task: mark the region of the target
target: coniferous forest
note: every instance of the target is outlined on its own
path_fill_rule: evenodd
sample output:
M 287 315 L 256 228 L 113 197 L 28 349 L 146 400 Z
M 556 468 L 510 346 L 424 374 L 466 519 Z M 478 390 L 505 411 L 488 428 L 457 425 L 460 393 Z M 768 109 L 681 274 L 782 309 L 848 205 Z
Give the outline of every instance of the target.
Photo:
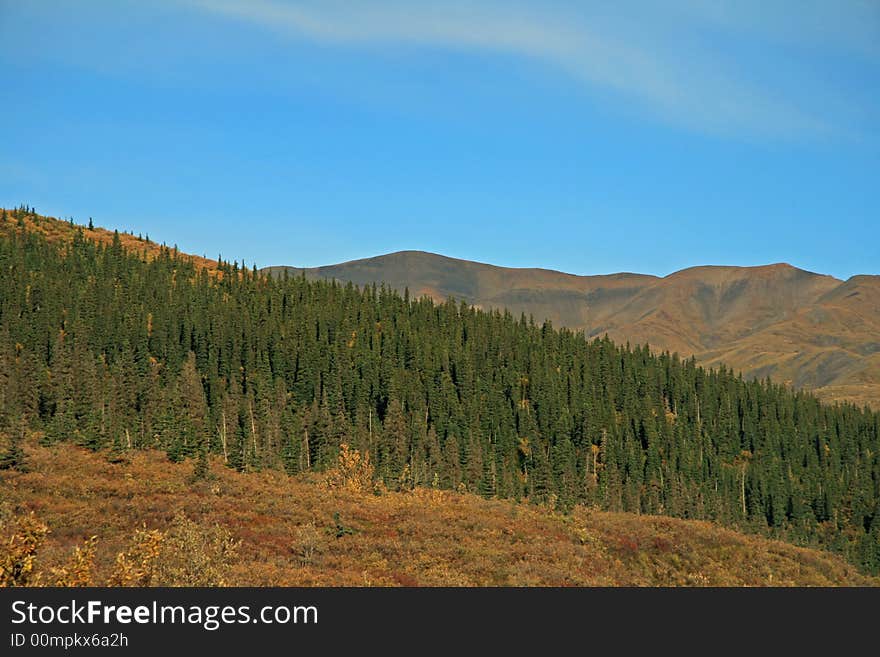
M 363 288 L 291 277 L 275 278 L 221 260 L 218 275 L 199 268 L 170 248 L 153 258 L 120 244 L 97 245 L 82 228 L 72 243 L 53 243 L 22 227 L 0 238 L 0 430 L 14 437 L 35 430 L 46 444 L 69 442 L 114 454 L 137 448 L 160 448 L 173 460 L 193 459 L 196 465 L 210 452 L 238 471 L 278 468 L 292 474 L 333 466 L 343 442 L 371 456 L 377 478 L 390 489 L 430 486 L 527 501 L 566 512 L 579 503 L 606 509 L 701 519 L 839 552 L 866 571 L 880 572 L 880 414 L 848 405 L 824 406 L 813 397 L 766 381 L 746 381 L 728 369 L 706 370 L 670 354 L 653 355 L 647 347 L 624 347 L 497 311 L 485 312 L 451 301 L 440 304 L 374 286 Z M 15 439 L 3 463 L 14 463 L 21 450 Z

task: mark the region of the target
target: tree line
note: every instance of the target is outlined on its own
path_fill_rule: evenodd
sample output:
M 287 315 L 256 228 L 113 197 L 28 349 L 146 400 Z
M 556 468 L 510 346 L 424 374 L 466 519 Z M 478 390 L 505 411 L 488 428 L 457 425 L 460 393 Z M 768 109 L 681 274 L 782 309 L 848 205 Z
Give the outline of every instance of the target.
M 880 414 L 848 404 L 824 405 L 811 395 L 765 381 L 747 381 L 726 368 L 705 369 L 674 354 L 652 354 L 646 346 L 623 346 L 500 311 L 482 311 L 451 300 L 441 304 L 374 285 L 362 287 L 285 275 L 273 278 L 235 263 L 222 262 L 215 276 L 165 248 L 158 257 L 89 241 L 80 230 L 71 242 L 57 244 L 19 226 L 0 236 L 0 429 L 13 438 L 33 429 L 45 443 L 70 442 L 115 454 L 138 448 L 162 448 L 173 461 L 192 458 L 203 465 L 209 452 L 239 471 L 274 467 L 295 474 L 334 466 L 342 443 L 369 455 L 377 479 L 393 490 L 432 486 L 549 505 L 564 513 L 578 503 L 614 510 L 702 519 L 837 551 L 867 571 L 880 572 Z

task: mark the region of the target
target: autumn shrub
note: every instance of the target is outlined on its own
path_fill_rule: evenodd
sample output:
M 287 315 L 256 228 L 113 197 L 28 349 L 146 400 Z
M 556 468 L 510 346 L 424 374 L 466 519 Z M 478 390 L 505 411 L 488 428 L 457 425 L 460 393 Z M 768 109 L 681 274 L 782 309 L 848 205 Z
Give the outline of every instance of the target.
M 166 531 L 142 528 L 135 531 L 128 547 L 118 554 L 105 585 L 123 587 L 166 586 L 224 586 L 226 574 L 236 556 L 239 544 L 224 527 L 197 523 L 178 512 Z M 36 564 L 39 551 L 49 530 L 47 525 L 36 518 L 34 514 L 10 514 L 4 506 L 0 506 L 0 536 L 4 536 L 0 545 L 0 587 L 25 586 L 49 586 L 76 587 L 97 585 L 94 566 L 99 537 L 93 535 L 76 547 L 62 565 L 38 569 Z M 303 552 L 310 557 L 316 552 L 315 538 L 303 537 L 304 545 L 311 546 Z
M 174 518 L 164 536 L 159 553 L 154 565 L 153 578 L 150 584 L 157 586 L 224 586 L 229 568 L 236 556 L 239 545 L 227 529 L 218 525 L 205 525 L 193 521 L 180 511 Z
M 417 487 L 413 489 L 412 494 L 414 501 L 426 508 L 435 508 L 441 505 L 446 498 L 446 492 L 435 487 L 429 488 Z
M 37 519 L 32 512 L 25 515 L 19 515 L 4 519 L 0 528 L 0 535 L 5 536 L 0 547 L 0 587 L 14 587 L 39 585 L 42 576 L 35 568 L 37 553 L 49 531 L 48 526 Z
M 165 538 L 165 534 L 157 530 L 148 530 L 144 528 L 136 530 L 128 550 L 118 553 L 114 568 L 107 582 L 108 586 L 127 587 L 149 586 L 153 582 L 156 563 L 162 549 Z
M 82 587 L 94 585 L 94 562 L 98 540 L 98 536 L 91 536 L 85 540 L 82 546 L 75 547 L 67 562 L 60 567 L 51 569 L 51 585 L 62 587 Z
M 620 551 L 624 556 L 633 557 L 639 554 L 640 546 L 638 538 L 630 536 L 621 536 L 618 543 Z
M 672 551 L 673 547 L 670 541 L 660 536 L 655 536 L 652 540 L 652 546 L 654 550 L 660 553 L 668 553 Z
M 370 462 L 368 453 L 361 454 L 357 449 L 350 448 L 348 444 L 342 443 L 340 448 L 336 467 L 327 473 L 326 482 L 330 488 L 339 488 L 353 492 L 370 491 L 373 487 L 374 467 Z
M 318 529 L 312 521 L 296 528 L 295 533 L 295 539 L 292 548 L 294 552 L 299 558 L 302 565 L 307 565 L 313 563 L 315 556 L 324 550 L 326 542 L 325 534 Z

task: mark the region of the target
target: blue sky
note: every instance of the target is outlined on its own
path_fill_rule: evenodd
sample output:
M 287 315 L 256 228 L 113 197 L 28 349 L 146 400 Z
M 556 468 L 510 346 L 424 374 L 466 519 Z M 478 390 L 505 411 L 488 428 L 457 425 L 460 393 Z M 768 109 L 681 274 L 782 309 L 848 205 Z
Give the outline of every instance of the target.
M 781 261 L 843 278 L 858 273 L 880 273 L 880 4 L 872 0 L 597 2 L 517 1 L 464 2 L 220 0 L 0 1 L 0 205 L 34 204 L 39 212 L 141 233 L 191 252 L 255 263 L 312 266 L 410 248 L 510 266 L 539 266 L 583 274 L 634 271 L 663 275 L 698 264 L 754 265 Z

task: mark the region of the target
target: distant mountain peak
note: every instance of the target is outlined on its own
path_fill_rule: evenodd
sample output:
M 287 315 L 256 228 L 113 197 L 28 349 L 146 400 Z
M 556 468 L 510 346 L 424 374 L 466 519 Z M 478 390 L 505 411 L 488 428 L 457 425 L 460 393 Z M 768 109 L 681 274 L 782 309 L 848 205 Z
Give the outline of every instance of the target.
M 845 282 L 782 262 L 756 266 L 704 265 L 685 268 L 662 277 L 633 273 L 578 276 L 549 269 L 502 267 L 419 250 L 406 250 L 302 271 L 309 277 L 349 281 L 360 285 L 383 282 L 398 290 L 408 289 L 412 296 L 429 296 L 441 301 L 451 296 L 484 309 L 505 308 L 517 317 L 522 313 L 595 336 L 607 333 L 616 340 L 695 356 L 706 365 L 723 363 L 750 376 L 768 376 L 813 390 L 829 399 L 848 399 L 880 405 L 880 362 L 875 356 L 880 326 L 880 276 L 855 276 Z M 286 268 L 276 267 L 267 271 L 278 272 Z

